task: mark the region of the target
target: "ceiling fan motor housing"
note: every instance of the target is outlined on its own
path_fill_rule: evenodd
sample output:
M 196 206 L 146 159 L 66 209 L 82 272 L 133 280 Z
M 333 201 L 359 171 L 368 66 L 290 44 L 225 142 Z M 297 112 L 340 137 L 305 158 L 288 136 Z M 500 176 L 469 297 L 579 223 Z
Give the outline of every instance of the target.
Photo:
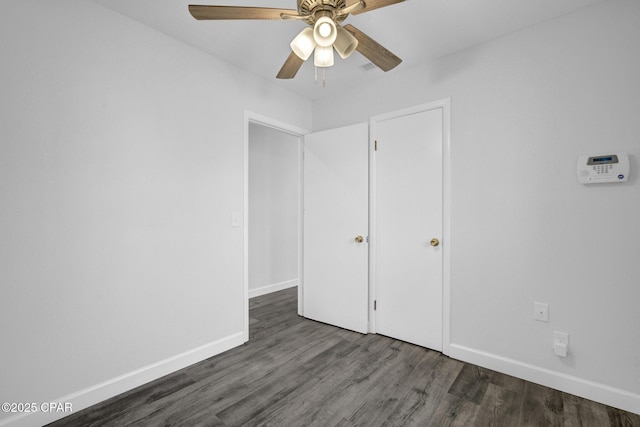
M 337 23 L 343 21 L 347 16 L 336 16 L 334 12 L 343 8 L 346 7 L 346 0 L 298 0 L 298 10 L 299 14 L 304 16 L 307 15 L 311 17 L 307 20 L 305 20 L 309 25 L 314 25 L 316 20 L 323 16 L 329 15 Z M 327 11 L 330 13 L 318 13 L 322 11 Z

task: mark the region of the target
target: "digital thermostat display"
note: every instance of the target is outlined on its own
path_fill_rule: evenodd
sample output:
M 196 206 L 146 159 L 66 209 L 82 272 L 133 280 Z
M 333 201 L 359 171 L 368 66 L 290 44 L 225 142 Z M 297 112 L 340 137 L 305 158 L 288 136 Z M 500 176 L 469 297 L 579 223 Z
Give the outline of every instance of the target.
M 618 163 L 618 159 L 617 155 L 608 155 L 610 156 L 590 157 L 589 156 L 588 165 L 606 164 L 609 164 Z
M 621 153 L 599 155 L 595 156 L 581 156 L 578 160 L 577 171 L 579 183 L 588 184 L 619 182 L 627 182 L 629 173 L 629 162 L 627 153 Z

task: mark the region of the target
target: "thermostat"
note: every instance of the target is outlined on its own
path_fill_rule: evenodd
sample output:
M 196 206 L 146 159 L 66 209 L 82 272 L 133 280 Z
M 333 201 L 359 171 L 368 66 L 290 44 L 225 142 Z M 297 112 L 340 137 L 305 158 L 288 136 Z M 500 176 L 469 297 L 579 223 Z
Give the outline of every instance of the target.
M 578 162 L 577 168 L 578 182 L 584 184 L 606 183 L 617 182 L 627 182 L 629 173 L 629 159 L 626 153 L 619 152 L 619 153 L 599 155 L 595 156 L 580 156 Z

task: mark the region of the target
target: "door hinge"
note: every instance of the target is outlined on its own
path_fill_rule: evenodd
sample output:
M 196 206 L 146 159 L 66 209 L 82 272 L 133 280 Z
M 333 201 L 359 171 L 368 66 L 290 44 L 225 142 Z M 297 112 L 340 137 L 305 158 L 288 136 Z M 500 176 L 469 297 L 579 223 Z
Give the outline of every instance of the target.
M 374 142 L 374 151 L 377 151 L 378 146 L 378 142 L 376 139 Z
M 377 300 L 374 300 L 374 310 L 377 310 Z

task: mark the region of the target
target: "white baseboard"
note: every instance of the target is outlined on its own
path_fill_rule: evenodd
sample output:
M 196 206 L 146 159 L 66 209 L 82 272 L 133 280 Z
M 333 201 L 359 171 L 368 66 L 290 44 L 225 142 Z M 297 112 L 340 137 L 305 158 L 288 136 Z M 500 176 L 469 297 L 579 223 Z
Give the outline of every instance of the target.
M 493 354 L 451 343 L 449 356 L 453 358 L 500 372 L 564 392 L 568 393 L 634 413 L 640 414 L 640 395 L 602 384 L 525 363 Z
M 281 290 L 298 286 L 298 279 L 290 280 L 254 289 L 249 289 L 249 298 L 253 298 L 259 296 L 267 294 Z
M 241 332 L 188 351 L 150 365 L 57 399 L 52 399 L 51 402 L 70 403 L 74 412 L 46 412 L 40 411 L 20 414 L 0 420 L 0 426 L 23 427 L 41 426 L 57 420 L 154 380 L 243 344 L 245 334 Z

